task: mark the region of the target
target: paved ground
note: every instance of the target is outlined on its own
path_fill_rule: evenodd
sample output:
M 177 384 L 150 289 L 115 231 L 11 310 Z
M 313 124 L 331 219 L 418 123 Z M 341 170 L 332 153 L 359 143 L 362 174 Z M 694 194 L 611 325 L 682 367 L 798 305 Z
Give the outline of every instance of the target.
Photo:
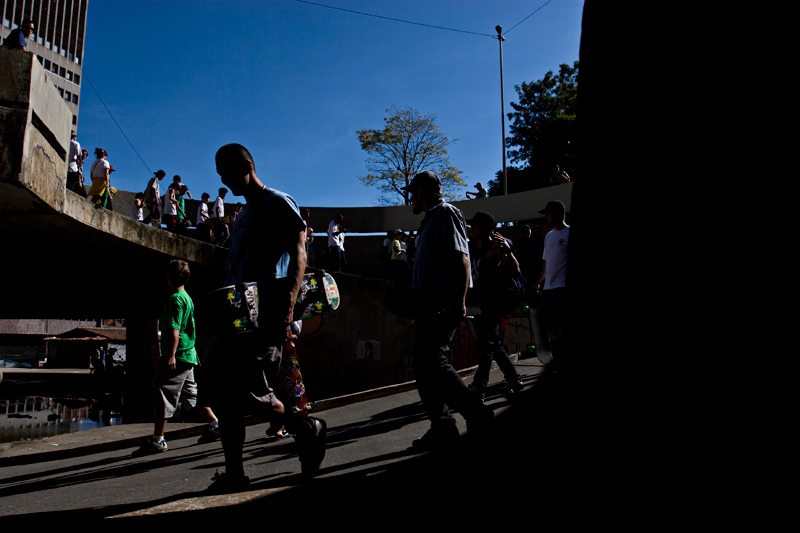
M 270 516 L 268 509 L 311 508 L 320 513 L 340 513 L 344 504 L 353 518 L 384 515 L 388 520 L 414 521 L 426 502 L 440 501 L 460 505 L 459 518 L 469 520 L 471 501 L 500 509 L 507 503 L 542 501 L 543 495 L 521 490 L 526 484 L 553 479 L 558 469 L 556 433 L 559 376 L 551 374 L 534 358 L 516 362 L 527 388 L 511 403 L 499 393 L 502 376 L 494 370 L 487 402 L 495 411 L 496 426 L 491 435 L 467 436 L 448 454 L 414 454 L 409 443 L 428 428 L 416 390 L 407 386 L 318 403 L 313 414 L 326 419 L 329 429 L 327 453 L 319 476 L 310 482 L 301 479 L 293 438 L 267 444 L 263 439 L 267 424 L 257 423 L 248 428 L 245 448 L 246 472 L 253 482 L 248 492 L 225 496 L 202 496 L 216 470 L 224 470 L 220 443 L 196 444 L 201 425 L 184 424 L 168 427 L 169 452 L 155 456 L 133 458 L 129 455 L 152 429 L 148 424 L 119 426 L 54 437 L 0 451 L 0 517 L 24 519 L 121 518 L 141 520 L 156 517 L 160 523 L 168 519 Z M 463 419 L 456 414 L 462 434 L 467 432 Z M 549 511 L 536 507 L 542 520 Z

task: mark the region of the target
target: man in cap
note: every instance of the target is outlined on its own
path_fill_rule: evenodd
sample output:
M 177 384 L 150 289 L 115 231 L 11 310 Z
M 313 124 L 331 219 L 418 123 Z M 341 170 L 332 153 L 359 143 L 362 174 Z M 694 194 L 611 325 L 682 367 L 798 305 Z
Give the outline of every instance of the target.
M 567 257 L 570 227 L 565 220 L 565 205 L 560 201 L 556 200 L 548 202 L 545 208 L 538 213 L 545 215 L 546 226 L 552 229 L 545 235 L 542 266 L 540 274 L 533 287 L 533 291 L 537 293 L 542 289 L 543 306 L 549 327 L 556 331 L 556 349 L 561 346 L 562 333 L 565 325 L 567 300 L 566 294 Z M 558 352 L 554 351 L 555 358 Z
M 475 186 L 478 192 L 474 193 L 469 191 L 465 192 L 468 199 L 472 195 L 475 199 L 487 198 L 488 192 L 483 186 L 482 182 L 478 182 Z
M 429 296 L 420 299 L 418 317 L 415 321 L 415 342 L 413 364 L 419 394 L 431 424 L 429 431 L 413 442 L 413 447 L 422 450 L 443 450 L 460 437 L 450 406 L 454 407 L 466 418 L 469 431 L 484 429 L 491 421 L 494 412 L 484 405 L 476 395 L 472 394 L 446 357 L 454 334 L 466 313 L 466 295 L 470 282 L 470 263 L 464 215 L 459 209 L 443 201 L 441 180 L 434 171 L 425 171 L 416 175 L 404 189 L 409 192 L 414 214 L 425 213 L 416 241 L 416 253 L 413 267 L 412 288 Z

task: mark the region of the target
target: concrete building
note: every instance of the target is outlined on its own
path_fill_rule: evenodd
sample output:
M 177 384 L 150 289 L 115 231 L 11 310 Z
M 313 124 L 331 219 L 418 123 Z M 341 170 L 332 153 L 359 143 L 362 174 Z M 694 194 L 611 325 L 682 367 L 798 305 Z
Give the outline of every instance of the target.
M 3 18 L 0 30 L 0 38 L 5 39 L 11 31 L 19 27 L 23 19 L 28 18 L 33 21 L 35 29 L 28 40 L 28 50 L 34 53 L 42 66 L 52 75 L 48 77 L 67 104 L 72 114 L 72 129 L 77 131 L 84 55 L 84 43 L 88 0 L 61 0 L 55 1 L 33 0 L 3 0 Z

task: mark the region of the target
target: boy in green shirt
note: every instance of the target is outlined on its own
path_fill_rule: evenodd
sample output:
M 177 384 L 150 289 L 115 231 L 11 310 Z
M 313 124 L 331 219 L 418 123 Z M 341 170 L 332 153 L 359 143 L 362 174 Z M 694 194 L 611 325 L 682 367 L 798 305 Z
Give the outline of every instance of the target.
M 194 304 L 185 289 L 185 285 L 190 275 L 189 265 L 184 261 L 174 260 L 169 263 L 167 279 L 171 294 L 163 309 L 160 320 L 161 338 L 161 355 L 153 385 L 154 435 L 133 454 L 138 455 L 168 451 L 168 447 L 164 437 L 167 420 L 172 417 L 178 406 L 179 399 L 182 395 L 183 403 L 197 410 L 202 418 L 209 423 L 208 431 L 200 438 L 200 443 L 209 442 L 219 438 L 218 420 L 209 407 L 197 406 L 197 385 L 194 374 L 194 367 L 198 365 L 198 360 L 195 344 Z

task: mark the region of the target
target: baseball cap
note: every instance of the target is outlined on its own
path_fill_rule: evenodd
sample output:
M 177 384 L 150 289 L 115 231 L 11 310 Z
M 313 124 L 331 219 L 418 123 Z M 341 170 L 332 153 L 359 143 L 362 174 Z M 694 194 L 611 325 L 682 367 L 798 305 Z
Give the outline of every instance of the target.
M 491 214 L 486 212 L 476 212 L 472 219 L 468 220 L 467 223 L 472 226 L 488 227 L 490 229 L 494 229 L 496 226 L 496 221 L 495 217 Z
M 537 211 L 541 214 L 545 214 L 551 212 L 565 214 L 566 210 L 564 203 L 558 200 L 549 201 L 546 206 L 543 210 Z
M 416 174 L 408 185 L 400 188 L 401 190 L 410 191 L 419 187 L 426 191 L 441 194 L 442 192 L 442 182 L 438 175 L 433 171 L 428 170 Z

